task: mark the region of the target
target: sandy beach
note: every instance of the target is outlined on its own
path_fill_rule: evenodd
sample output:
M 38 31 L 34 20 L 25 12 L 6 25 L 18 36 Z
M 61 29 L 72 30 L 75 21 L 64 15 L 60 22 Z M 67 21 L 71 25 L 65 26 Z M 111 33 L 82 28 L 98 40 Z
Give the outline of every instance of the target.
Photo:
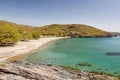
M 15 56 L 20 55 L 31 52 L 32 51 L 41 47 L 47 43 L 51 41 L 64 38 L 65 37 L 50 37 L 48 38 L 41 38 L 38 40 L 32 40 L 25 42 L 18 42 L 17 45 L 5 47 L 0 47 L 0 61 L 4 61 L 10 58 L 10 57 L 14 57 Z

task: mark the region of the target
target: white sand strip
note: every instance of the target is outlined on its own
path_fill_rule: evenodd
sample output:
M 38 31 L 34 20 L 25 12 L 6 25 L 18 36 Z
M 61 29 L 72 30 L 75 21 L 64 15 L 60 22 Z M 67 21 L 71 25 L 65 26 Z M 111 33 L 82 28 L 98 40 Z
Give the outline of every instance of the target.
M 38 40 L 31 40 L 27 42 L 18 42 L 17 45 L 13 46 L 5 47 L 0 47 L 0 61 L 3 61 L 8 59 L 8 58 L 22 54 L 28 53 L 34 50 L 39 48 L 40 47 L 41 47 L 47 43 L 51 41 L 64 38 L 65 37 L 52 37 L 48 38 L 41 38 Z

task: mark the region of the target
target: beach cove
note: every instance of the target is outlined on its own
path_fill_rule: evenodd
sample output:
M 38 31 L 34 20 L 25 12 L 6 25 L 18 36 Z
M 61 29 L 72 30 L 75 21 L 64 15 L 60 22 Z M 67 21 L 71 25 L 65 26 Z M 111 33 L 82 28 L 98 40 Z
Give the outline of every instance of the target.
M 65 38 L 67 37 L 50 37 L 46 38 L 41 38 L 37 40 L 31 40 L 24 42 L 18 42 L 16 45 L 12 46 L 4 47 L 0 47 L 0 61 L 4 61 L 9 59 L 13 57 L 15 58 L 12 60 L 17 60 L 17 59 L 21 54 L 22 56 L 20 58 L 24 56 L 22 55 L 26 55 L 27 53 L 27 55 L 33 51 L 39 48 L 52 41 L 59 39 Z
M 67 44 L 63 42 L 65 42 L 68 40 L 76 40 L 77 38 L 73 38 L 65 39 L 66 37 L 55 37 L 51 38 L 42 38 L 38 40 L 31 40 L 28 42 L 18 42 L 18 45 L 13 46 L 15 47 L 8 47 L 1 48 L 1 50 L 4 49 L 3 53 L 1 51 L 1 54 L 5 53 L 8 55 L 1 58 L 0 69 L 0 79 L 5 80 L 13 79 L 24 80 L 28 79 L 31 80 L 43 80 L 41 79 L 47 80 L 51 79 L 58 80 L 92 80 L 94 79 L 99 80 L 103 79 L 102 80 L 108 79 L 106 80 L 119 80 L 118 78 L 113 76 L 114 75 L 110 75 L 103 73 L 96 73 L 82 70 L 78 70 L 77 68 L 73 66 L 73 67 L 69 65 L 63 65 L 63 63 L 55 63 L 58 62 L 63 62 L 64 60 L 64 58 L 61 58 L 61 54 L 60 56 L 59 53 L 57 53 L 59 56 L 54 59 L 54 58 L 53 57 L 57 55 L 52 52 L 53 54 L 51 55 L 51 51 L 48 50 L 54 50 L 55 45 L 59 47 L 58 45 L 63 45 Z M 64 53 L 65 55 L 64 56 L 67 63 L 70 60 L 73 60 L 73 61 L 70 62 L 74 63 L 72 64 L 76 63 L 72 58 L 66 59 L 68 55 L 68 57 L 70 57 L 70 53 L 69 55 Z M 61 49 L 60 52 L 61 53 L 63 53 L 62 51 L 66 50 L 72 51 L 66 48 L 75 47 L 70 44 L 69 46 L 62 47 L 65 49 L 63 50 L 61 48 L 58 49 Z M 20 62 L 18 58 L 19 56 L 21 59 L 20 55 L 22 55 L 22 57 L 25 57 L 25 61 Z M 44 56 L 42 56 L 44 51 L 46 52 Z M 23 45 L 23 47 L 16 47 L 15 46 L 19 46 Z M 25 54 L 28 56 L 27 59 L 24 55 Z M 7 61 L 13 61 L 12 63 Z M 55 61 L 51 62 L 52 59 Z M 39 54 L 35 52 L 40 52 Z M 85 39 L 86 38 L 82 38 L 80 39 Z M 7 54 L 9 53 L 10 51 L 10 55 Z M 95 38 L 91 38 L 89 39 L 93 39 Z M 50 57 L 51 56 L 49 55 L 54 56 L 52 57 Z M 46 58 L 46 59 L 43 58 L 47 57 Z M 48 57 L 52 58 L 50 59 Z M 42 59 L 44 61 L 41 61 Z M 54 46 L 52 45 L 55 44 Z M 14 50 L 11 49 L 13 48 Z M 17 61 L 18 59 L 18 62 L 15 61 Z M 61 42 L 62 40 L 62 44 Z M 77 49 L 76 47 L 75 49 Z M 7 53 L 5 52 L 9 52 Z M 74 55 L 73 57 L 75 57 Z M 78 57 L 80 57 L 79 55 Z M 70 64 L 69 62 L 68 64 Z M 79 39 L 81 38 L 78 38 Z M 48 53 L 49 51 L 49 54 Z M 76 58 L 77 60 L 77 57 Z M 40 59 L 41 57 L 41 60 Z M 62 60 L 59 60 L 60 59 Z

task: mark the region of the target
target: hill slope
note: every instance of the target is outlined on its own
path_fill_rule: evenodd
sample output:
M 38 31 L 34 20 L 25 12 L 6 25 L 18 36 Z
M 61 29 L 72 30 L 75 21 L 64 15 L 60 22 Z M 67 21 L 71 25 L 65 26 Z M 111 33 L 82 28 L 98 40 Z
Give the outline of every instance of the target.
M 40 33 L 43 34 L 55 34 L 57 36 L 64 36 L 79 37 L 112 37 L 112 34 L 108 32 L 95 28 L 91 26 L 80 24 L 68 24 L 64 25 L 60 24 L 52 24 L 54 25 L 50 25 L 44 26 L 39 28 Z
M 21 25 L 14 23 L 2 20 L 0 20 L 0 46 L 6 46 L 10 45 L 10 46 L 15 44 L 15 42 L 17 42 L 21 40 L 24 41 L 26 41 L 30 39 L 39 39 L 40 37 L 40 33 L 37 29 L 36 31 L 36 27 L 25 25 Z
M 113 35 L 112 33 L 104 31 L 105 30 L 101 30 L 91 26 L 80 24 L 55 24 L 43 26 L 42 27 L 40 26 L 41 27 L 33 26 L 25 25 L 21 25 L 14 23 L 6 21 L 0 20 L 0 26 L 3 25 L 9 25 L 15 27 L 19 29 L 19 31 L 26 31 L 30 33 L 34 31 L 35 31 L 41 34 L 41 35 L 45 35 L 43 34 L 48 35 L 63 36 L 78 37 L 112 37 Z

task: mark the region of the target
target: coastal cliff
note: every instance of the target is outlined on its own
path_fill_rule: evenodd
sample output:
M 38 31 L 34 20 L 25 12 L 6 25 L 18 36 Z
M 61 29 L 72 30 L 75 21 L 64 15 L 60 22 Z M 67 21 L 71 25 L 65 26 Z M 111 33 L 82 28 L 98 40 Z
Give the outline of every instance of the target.
M 31 63 L 27 62 L 23 61 L 25 62 L 12 62 L 14 63 L 8 62 L 1 62 L 0 65 L 0 80 L 120 80 L 114 77 L 110 76 L 109 76 L 105 74 L 97 74 L 84 71 L 77 71 L 73 69 L 69 68 L 63 67 L 58 66 L 49 64 L 43 64 Z

